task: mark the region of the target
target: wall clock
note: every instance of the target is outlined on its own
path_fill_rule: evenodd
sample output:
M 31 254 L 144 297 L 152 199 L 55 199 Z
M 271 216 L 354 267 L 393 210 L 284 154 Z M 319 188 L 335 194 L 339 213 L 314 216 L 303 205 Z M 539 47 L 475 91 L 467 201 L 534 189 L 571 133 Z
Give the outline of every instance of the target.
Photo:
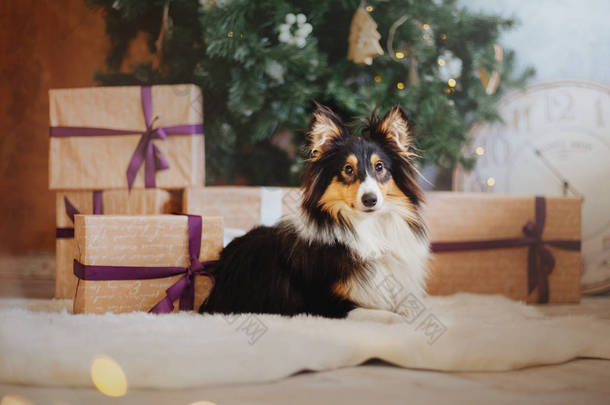
M 499 111 L 504 123 L 474 125 L 470 134 L 470 141 L 466 148 L 467 153 L 477 157 L 477 164 L 474 170 L 467 172 L 459 168 L 454 173 L 454 190 L 519 194 L 531 194 L 551 196 L 581 196 L 583 200 L 582 221 L 582 248 L 583 264 L 582 287 L 584 294 L 610 290 L 610 86 L 582 81 L 558 81 L 531 85 L 523 91 L 516 91 L 506 95 L 499 104 Z

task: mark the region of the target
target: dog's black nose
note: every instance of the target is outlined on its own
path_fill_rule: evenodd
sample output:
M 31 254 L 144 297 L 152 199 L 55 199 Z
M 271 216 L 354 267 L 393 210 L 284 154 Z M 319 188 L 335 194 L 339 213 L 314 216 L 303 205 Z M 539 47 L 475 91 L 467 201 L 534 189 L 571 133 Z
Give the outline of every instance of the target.
M 364 206 L 369 207 L 369 208 L 375 206 L 377 202 L 377 198 L 375 194 L 373 193 L 364 193 L 361 199 Z

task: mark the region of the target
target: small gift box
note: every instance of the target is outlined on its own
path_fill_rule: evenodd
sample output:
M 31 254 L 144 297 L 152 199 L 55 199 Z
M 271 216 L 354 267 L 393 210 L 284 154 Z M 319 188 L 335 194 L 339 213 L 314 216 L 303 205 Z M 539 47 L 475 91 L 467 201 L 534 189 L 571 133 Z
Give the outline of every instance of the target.
M 427 285 L 431 295 L 447 295 L 459 292 L 467 292 L 485 294 L 502 294 L 512 299 L 530 302 L 546 302 L 561 303 L 578 302 L 580 297 L 581 254 L 580 249 L 581 227 L 581 198 L 511 196 L 482 193 L 433 192 L 427 194 L 423 215 L 429 229 L 433 256 L 430 263 L 430 272 Z
M 193 85 L 105 87 L 50 90 L 50 117 L 49 188 L 54 190 L 137 188 L 180 188 L 204 184 L 204 150 L 202 96 L 199 88 Z
M 213 284 L 210 272 L 222 249 L 222 218 L 180 215 L 131 216 L 92 215 L 75 215 L 75 246 L 74 273 L 79 278 L 74 303 L 74 313 L 119 313 L 135 311 L 166 312 L 198 308 L 207 296 Z
M 298 210 L 301 202 L 301 190 L 296 188 L 251 187 L 234 186 L 215 186 L 211 187 L 189 188 L 184 190 L 183 199 L 183 212 L 190 214 L 219 216 L 223 216 L 227 239 L 232 236 L 236 236 L 258 225 L 273 225 L 285 214 L 294 213 Z
M 56 193 L 56 271 L 55 298 L 73 298 L 75 293 L 77 280 L 73 273 L 74 241 L 74 214 L 112 214 L 145 215 L 179 212 L 181 204 L 181 192 L 156 189 L 135 189 L 130 192 L 125 190 L 85 191 L 68 191 Z

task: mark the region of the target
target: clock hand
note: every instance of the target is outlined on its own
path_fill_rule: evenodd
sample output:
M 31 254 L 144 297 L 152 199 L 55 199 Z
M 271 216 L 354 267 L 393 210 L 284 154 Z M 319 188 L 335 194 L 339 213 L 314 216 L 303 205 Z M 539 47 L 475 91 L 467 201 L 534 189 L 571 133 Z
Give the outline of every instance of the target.
M 535 154 L 548 169 L 562 182 L 564 191 L 564 197 L 569 189 L 575 196 L 579 196 L 584 200 L 584 196 L 579 192 L 570 184 L 566 178 L 562 176 L 560 172 L 544 157 L 539 149 L 534 149 Z

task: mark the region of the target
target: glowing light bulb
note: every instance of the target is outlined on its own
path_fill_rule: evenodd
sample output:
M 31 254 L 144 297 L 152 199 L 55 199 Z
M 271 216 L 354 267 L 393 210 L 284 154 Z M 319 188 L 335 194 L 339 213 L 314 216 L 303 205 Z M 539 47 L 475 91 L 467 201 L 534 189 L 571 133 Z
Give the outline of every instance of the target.
M 484 155 L 485 151 L 486 150 L 482 147 L 480 146 L 475 149 L 475 153 L 480 156 L 483 155 Z
M 448 81 L 448 85 L 451 87 L 455 87 L 456 85 L 456 80 L 454 78 L 450 78 Z
M 395 54 L 396 58 L 398 59 L 402 59 L 406 56 L 405 55 L 403 52 L 399 51 L 398 50 Z
M 397 88 L 401 90 L 403 90 L 405 88 L 405 84 L 402 82 L 398 82 L 396 85 Z
M 365 7 L 366 11 L 368 12 L 372 12 L 374 8 L 371 6 L 369 5 Z
M 374 81 L 378 83 L 382 81 L 382 80 L 381 76 L 377 75 L 374 77 Z
M 487 184 L 489 187 L 493 187 L 495 184 L 495 179 L 493 177 L 489 177 L 487 180 Z

